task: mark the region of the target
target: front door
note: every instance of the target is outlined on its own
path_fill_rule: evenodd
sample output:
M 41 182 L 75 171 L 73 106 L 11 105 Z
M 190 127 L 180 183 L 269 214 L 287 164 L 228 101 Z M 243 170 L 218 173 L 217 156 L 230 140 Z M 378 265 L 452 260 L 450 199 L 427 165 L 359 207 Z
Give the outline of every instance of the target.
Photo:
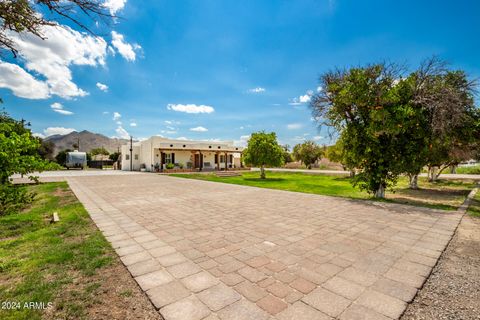
M 194 168 L 200 168 L 201 163 L 199 162 L 201 161 L 200 154 L 195 154 L 194 157 Z

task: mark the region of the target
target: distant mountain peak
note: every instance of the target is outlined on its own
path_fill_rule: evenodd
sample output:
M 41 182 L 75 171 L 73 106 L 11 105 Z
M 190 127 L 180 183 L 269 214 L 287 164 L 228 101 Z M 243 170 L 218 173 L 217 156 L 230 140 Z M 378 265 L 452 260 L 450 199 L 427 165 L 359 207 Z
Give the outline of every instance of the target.
M 55 145 L 55 149 L 54 153 L 55 155 L 59 152 L 66 149 L 74 149 L 72 145 L 79 143 L 79 151 L 88 152 L 93 149 L 103 147 L 111 153 L 118 151 L 121 145 L 125 144 L 129 141 L 125 139 L 114 138 L 110 138 L 102 134 L 96 133 L 91 132 L 87 130 L 83 130 L 79 132 L 74 131 L 64 135 L 53 135 L 45 138 L 45 140 L 53 142 Z

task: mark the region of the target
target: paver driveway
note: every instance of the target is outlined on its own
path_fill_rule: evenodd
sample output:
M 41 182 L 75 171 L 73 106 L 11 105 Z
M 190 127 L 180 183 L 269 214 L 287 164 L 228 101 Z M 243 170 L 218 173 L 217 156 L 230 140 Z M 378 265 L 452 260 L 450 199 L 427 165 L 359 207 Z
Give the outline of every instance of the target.
M 68 177 L 69 183 L 96 223 L 113 245 L 124 263 L 166 320 L 219 319 L 381 319 L 398 318 L 424 282 L 453 233 L 462 215 L 400 205 L 352 201 L 344 199 L 147 174 L 110 176 Z

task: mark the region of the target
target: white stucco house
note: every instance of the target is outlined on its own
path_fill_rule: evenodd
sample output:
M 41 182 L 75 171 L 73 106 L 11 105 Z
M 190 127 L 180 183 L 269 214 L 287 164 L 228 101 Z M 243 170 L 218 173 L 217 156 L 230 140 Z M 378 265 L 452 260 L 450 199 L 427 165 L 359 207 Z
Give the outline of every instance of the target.
M 242 155 L 243 148 L 234 146 L 233 141 L 203 141 L 181 140 L 169 139 L 157 136 L 154 136 L 148 139 L 138 142 L 134 142 L 131 147 L 130 143 L 121 146 L 121 169 L 127 171 L 138 171 L 143 168 L 147 171 L 162 171 L 167 168 L 167 164 L 174 164 L 176 168 L 192 169 L 192 171 L 213 170 L 222 170 L 242 167 Z

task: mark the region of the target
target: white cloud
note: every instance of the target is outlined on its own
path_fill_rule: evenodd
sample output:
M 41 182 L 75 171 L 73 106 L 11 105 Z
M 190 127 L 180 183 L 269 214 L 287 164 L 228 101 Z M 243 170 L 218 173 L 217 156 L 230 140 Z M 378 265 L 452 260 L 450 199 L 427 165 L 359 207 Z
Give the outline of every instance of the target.
M 42 139 L 45 138 L 45 135 L 41 133 L 32 133 L 32 136 L 42 138 Z
M 103 110 L 102 114 L 106 115 L 110 113 L 108 111 L 104 111 Z
M 121 114 L 118 112 L 114 112 L 113 115 L 113 120 L 116 121 L 120 119 L 121 118 Z
M 303 95 L 299 97 L 299 102 L 302 103 L 307 103 L 311 100 L 311 96 L 307 94 Z
M 182 136 L 182 137 L 175 138 L 178 140 L 190 140 L 188 138 Z
M 104 92 L 107 92 L 109 87 L 105 84 L 103 84 L 99 82 L 96 83 L 97 88 Z
M 132 127 L 137 127 L 137 123 L 133 122 L 131 122 L 130 125 Z
M 124 8 L 126 1 L 127 0 L 106 0 L 102 5 L 108 9 L 109 9 L 111 15 L 115 15 L 116 13 Z
M 50 105 L 50 106 L 53 111 L 64 115 L 70 115 L 75 114 L 72 112 L 64 109 L 63 105 L 60 103 L 56 102 Z
M 171 134 L 169 135 L 173 134 L 175 134 L 178 132 L 175 130 L 161 130 L 160 132 L 163 134 Z
M 173 111 L 189 113 L 195 114 L 200 113 L 210 113 L 214 112 L 214 108 L 210 106 L 206 105 L 186 104 L 168 104 L 167 107 L 168 110 L 173 110 Z
M 112 36 L 112 42 L 111 42 L 114 48 L 117 49 L 118 53 L 128 61 L 135 61 L 136 57 L 136 53 L 135 50 L 137 50 L 141 49 L 141 46 L 137 44 L 132 45 L 126 42 L 125 43 L 124 37 L 122 34 L 115 32 L 117 31 L 113 31 L 111 32 Z
M 52 109 L 63 109 L 63 105 L 60 103 L 56 102 L 50 105 Z
M 67 110 L 57 109 L 53 109 L 53 111 L 64 115 L 71 115 L 75 113 L 72 112 Z
M 318 91 L 316 92 L 320 92 L 324 89 L 323 88 L 322 86 L 318 86 L 316 90 Z
M 323 136 L 317 136 L 319 135 L 315 136 L 314 135 L 313 140 L 320 140 L 324 138 Z
M 204 127 L 200 126 L 198 126 L 196 127 L 188 129 L 191 131 L 200 132 L 204 132 L 208 131 L 208 129 Z
M 289 104 L 295 106 L 303 104 L 305 104 L 311 101 L 311 97 L 313 96 L 313 92 L 312 90 L 308 90 L 305 94 L 298 97 L 293 98 Z
M 247 91 L 250 93 L 262 93 L 266 91 L 266 89 L 261 87 L 258 87 L 250 89 Z
M 129 139 L 130 137 L 129 133 L 121 126 L 118 126 L 115 131 L 116 131 L 117 135 L 118 138 L 125 139 Z
M 65 25 L 56 25 L 54 26 L 45 26 L 41 27 L 40 32 L 46 39 L 42 39 L 29 33 L 18 33 L 9 32 L 19 53 L 21 59 L 24 63 L 25 70 L 39 75 L 46 80 L 36 79 L 37 85 L 42 84 L 42 94 L 38 94 L 36 89 L 31 89 L 30 98 L 34 96 L 38 99 L 47 97 L 51 95 L 57 95 L 64 98 L 80 97 L 89 94 L 77 86 L 72 80 L 72 73 L 70 69 L 71 65 L 88 66 L 96 66 L 105 64 L 106 51 L 107 46 L 106 41 L 102 38 L 89 35 L 76 31 Z M 5 73 L 0 71 L 0 79 L 5 79 Z M 45 84 L 48 88 L 48 94 L 46 93 Z M 14 93 L 19 91 L 12 88 Z M 26 74 L 22 74 L 23 78 Z M 24 97 L 25 94 L 19 96 Z
M 72 128 L 58 127 L 49 127 L 44 130 L 43 131 L 45 136 L 47 137 L 53 135 L 65 135 L 77 130 Z
M 292 130 L 294 130 L 299 129 L 303 127 L 303 125 L 299 123 L 292 123 L 287 125 L 287 129 Z
M 18 97 L 30 99 L 47 99 L 50 95 L 47 83 L 38 80 L 19 66 L 14 64 L 4 62 L 0 60 L 0 88 L 6 88 L 12 90 L 13 94 Z
M 239 140 L 234 140 L 234 145 L 240 146 L 242 147 L 246 147 L 248 143 L 249 138 L 250 140 L 250 135 L 242 135 Z

